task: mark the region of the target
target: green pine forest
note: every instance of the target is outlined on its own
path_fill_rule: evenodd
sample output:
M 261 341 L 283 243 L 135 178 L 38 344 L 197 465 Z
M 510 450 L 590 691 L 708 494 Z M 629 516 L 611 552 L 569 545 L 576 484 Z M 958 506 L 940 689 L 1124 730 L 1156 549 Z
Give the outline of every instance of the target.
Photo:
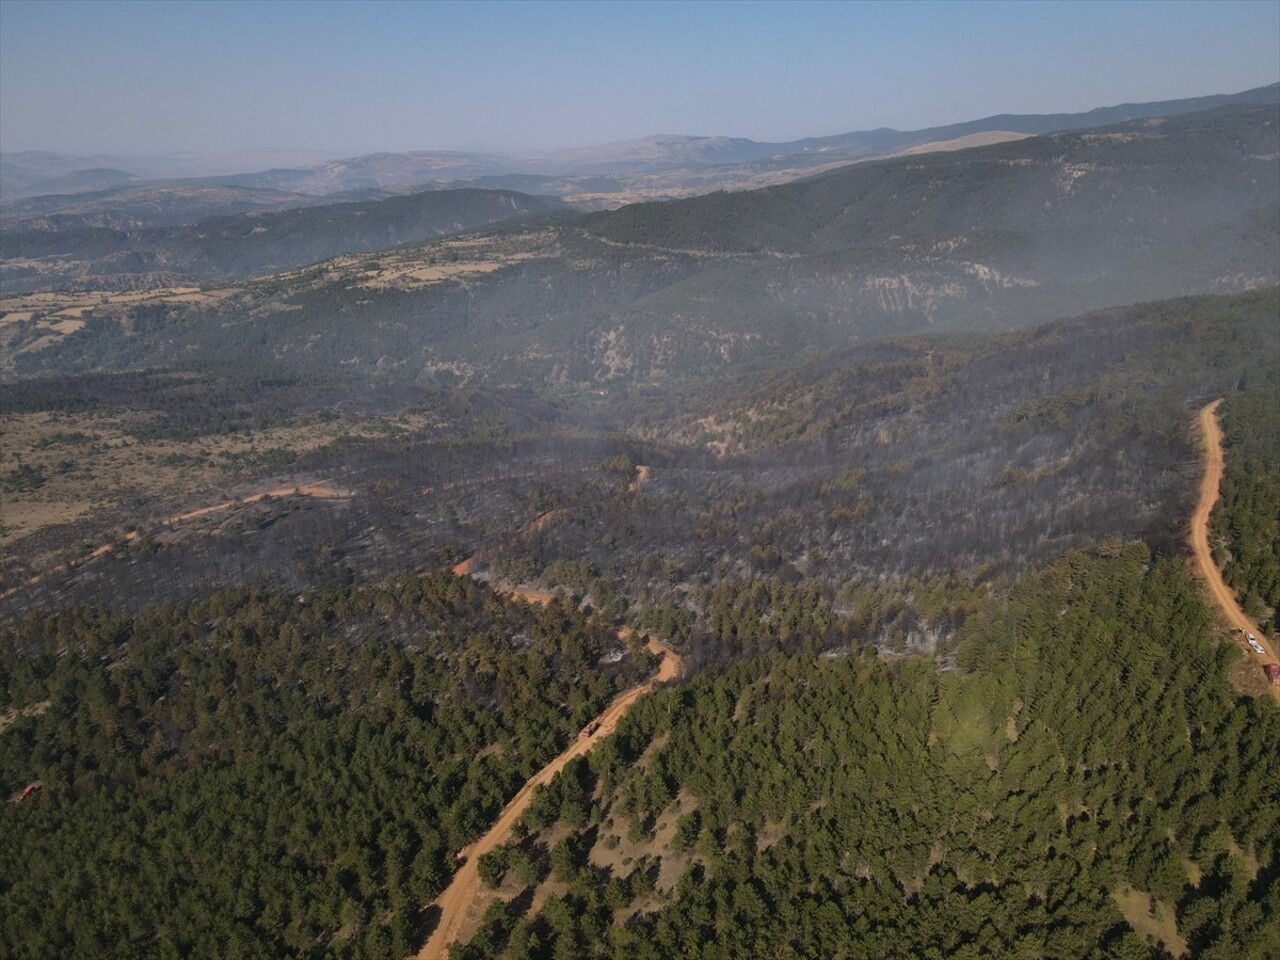
M 614 695 L 651 671 L 647 651 L 633 650 L 606 673 L 594 664 L 616 643 L 611 632 L 565 604 L 542 608 L 507 601 L 467 579 L 441 573 L 370 588 L 330 588 L 303 595 L 236 590 L 129 619 L 89 607 L 25 619 L 0 634 L 0 708 L 48 704 L 0 734 L 0 781 L 9 795 L 32 781 L 41 785 L 28 801 L 0 805 L 0 956 L 16 958 L 369 957 L 404 956 L 418 946 L 418 908 L 434 899 L 451 873 L 453 853 L 481 833 L 512 793 Z
M 1260 621 L 1273 637 L 1280 626 L 1276 613 L 1280 608 L 1280 442 L 1280 373 L 1276 379 L 1229 396 L 1219 410 L 1223 426 L 1226 465 L 1221 492 L 1221 509 L 1214 512 L 1214 531 L 1222 548 L 1218 558 L 1230 586 L 1235 590 L 1247 612 Z
M 1179 558 L 1138 543 L 1110 540 L 1073 552 L 1006 587 L 922 583 L 920 602 L 951 604 L 954 641 L 939 657 L 877 657 L 860 638 L 872 613 L 835 609 L 804 585 L 725 586 L 710 597 L 702 630 L 738 644 L 739 653 L 641 701 L 614 734 L 537 795 L 516 841 L 481 863 L 483 877 L 506 894 L 455 957 L 1279 957 L 1280 717 L 1270 699 L 1241 696 L 1227 682 L 1237 654 Z M 510 601 L 471 580 L 444 573 L 301 592 L 239 588 L 129 616 L 87 606 L 23 616 L 0 632 L 0 782 L 9 795 L 38 782 L 27 801 L 0 806 L 0 953 L 7 957 L 407 957 L 435 922 L 428 905 L 449 880 L 456 851 L 481 833 L 516 789 L 619 690 L 648 675 L 653 664 L 637 644 L 612 664 L 613 625 L 561 600 L 544 609 Z M 1216 521 L 1231 574 L 1257 609 L 1276 580 L 1274 536 L 1236 537 L 1274 516 L 1276 437 L 1270 382 L 1231 395 L 1223 408 L 1230 470 Z M 687 612 L 655 609 L 636 618 L 681 637 Z M 772 623 L 759 619 L 764 608 L 795 613 Z
M 1143 544 L 1112 542 L 1063 557 L 967 622 L 953 669 L 938 671 L 922 658 L 882 661 L 854 650 L 834 658 L 774 655 L 746 660 L 643 701 L 588 761 L 561 774 L 529 816 L 525 835 L 487 863 L 489 878 L 511 891 L 549 874 L 543 907 L 532 919 L 495 905 L 475 940 L 454 952 L 455 960 L 485 957 L 937 957 L 1163 957 L 1184 952 L 1207 959 L 1280 956 L 1280 756 L 1280 716 L 1270 701 L 1237 696 L 1226 682 L 1235 647 L 1213 642 L 1220 632 L 1179 559 L 1154 558 Z M 636 852 L 616 874 L 598 864 L 624 845 Z M 1161 947 L 1143 935 L 1162 921 L 1177 933 Z M 1139 904 L 1139 932 L 1127 923 L 1120 901 Z

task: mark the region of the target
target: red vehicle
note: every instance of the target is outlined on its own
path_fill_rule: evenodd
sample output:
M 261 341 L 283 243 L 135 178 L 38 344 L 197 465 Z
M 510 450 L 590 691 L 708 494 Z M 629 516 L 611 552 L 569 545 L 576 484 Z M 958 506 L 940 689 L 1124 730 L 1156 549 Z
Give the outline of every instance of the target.
M 588 738 L 598 730 L 600 725 L 597 721 L 592 721 L 583 728 L 579 733 L 579 739 L 584 739 Z
M 1270 682 L 1274 685 L 1280 685 L 1280 664 L 1274 663 L 1269 663 L 1264 666 L 1264 670 Z

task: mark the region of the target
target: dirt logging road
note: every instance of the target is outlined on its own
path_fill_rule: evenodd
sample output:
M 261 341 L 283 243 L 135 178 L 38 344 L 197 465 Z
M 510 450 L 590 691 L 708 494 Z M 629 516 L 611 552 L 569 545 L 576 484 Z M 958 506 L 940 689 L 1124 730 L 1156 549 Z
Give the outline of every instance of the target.
M 417 960 L 445 960 L 449 946 L 457 937 L 465 919 L 476 905 L 481 889 L 478 867 L 480 857 L 494 850 L 508 840 L 516 823 L 529 806 L 535 787 L 548 784 L 573 758 L 587 754 L 600 739 L 612 733 L 621 719 L 636 702 L 664 682 L 677 679 L 682 673 L 681 657 L 657 640 L 649 638 L 646 643 L 650 651 L 662 658 L 656 674 L 647 682 L 619 694 L 595 720 L 598 728 L 589 736 L 575 740 L 569 747 L 530 778 L 503 810 L 495 824 L 475 843 L 461 853 L 465 861 L 435 904 L 441 911 L 440 919 L 430 938 L 417 956 Z M 625 627 L 618 631 L 619 638 L 625 640 L 633 631 Z
M 545 529 L 565 512 L 561 509 L 555 509 L 544 513 L 520 530 L 510 540 L 503 542 L 472 555 L 452 567 L 453 573 L 458 576 L 470 575 L 481 565 L 505 552 L 534 534 Z
M 663 658 L 655 678 L 618 696 L 597 719 L 600 728 L 591 736 L 576 741 L 529 780 L 509 803 L 491 829 L 464 853 L 466 860 L 435 904 L 442 910 L 438 925 L 415 960 L 445 960 L 468 915 L 476 910 L 481 887 L 477 860 L 509 839 L 514 825 L 529 805 L 534 788 L 547 783 L 573 758 L 587 753 L 600 738 L 612 732 L 623 715 L 638 700 L 662 682 L 681 676 L 680 657 L 653 639 L 648 640 L 650 650 Z M 1220 399 L 1201 409 L 1198 421 L 1203 440 L 1205 464 L 1197 506 L 1190 522 L 1190 540 L 1197 565 L 1213 599 L 1233 628 L 1238 642 L 1254 662 L 1259 660 L 1243 641 L 1245 633 L 1253 634 L 1267 651 L 1267 662 L 1279 662 L 1274 648 L 1254 621 L 1245 614 L 1215 563 L 1209 544 L 1209 519 L 1219 495 L 1224 463 L 1221 432 L 1216 415 Z M 454 572 L 461 575 L 471 574 L 479 563 L 500 552 L 500 548 L 474 556 L 454 567 Z M 507 592 L 534 602 L 547 602 L 545 592 L 514 589 Z M 544 514 L 532 525 L 541 530 L 553 517 Z M 643 469 L 632 488 L 647 479 L 647 469 Z M 1280 702 L 1280 687 L 1272 686 L 1269 692 Z M 631 632 L 623 627 L 618 636 L 624 640 Z
M 586 754 L 604 737 L 613 733 L 619 721 L 636 702 L 662 684 L 680 678 L 684 667 L 679 655 L 655 638 L 646 636 L 646 645 L 651 653 L 661 658 L 656 673 L 646 682 L 620 693 L 591 724 L 592 734 L 574 740 L 565 750 L 531 777 L 505 807 L 494 824 L 480 839 L 459 854 L 465 860 L 435 904 L 440 910 L 439 921 L 427 942 L 416 956 L 416 960 L 446 960 L 449 947 L 459 936 L 469 917 L 478 911 L 481 889 L 478 864 L 480 858 L 505 843 L 511 836 L 514 826 L 529 806 L 535 788 L 548 784 L 572 759 Z M 453 567 L 454 574 L 460 576 L 473 575 L 479 566 L 535 533 L 542 531 L 563 514 L 564 510 L 552 510 L 540 516 L 509 541 L 474 554 Z M 555 596 L 551 591 L 519 585 L 505 587 L 490 583 L 491 589 L 530 603 L 549 604 Z M 650 468 L 641 465 L 628 491 L 634 491 L 648 479 Z M 617 637 L 624 642 L 634 635 L 631 627 L 618 628 Z
M 290 487 L 279 487 L 264 491 L 238 499 L 226 501 L 193 510 L 163 519 L 160 524 L 170 526 L 192 519 L 241 506 L 254 504 L 265 499 L 295 496 L 317 499 L 349 499 L 352 493 L 321 485 L 302 485 Z M 137 533 L 129 535 L 130 540 Z
M 1209 542 L 1209 521 L 1214 506 L 1218 499 L 1224 467 L 1221 430 L 1217 417 L 1217 409 L 1222 400 L 1217 400 L 1204 407 L 1199 413 L 1198 422 L 1203 442 L 1205 465 L 1196 509 L 1191 520 L 1190 541 L 1198 569 L 1207 586 L 1214 601 L 1232 627 L 1237 642 L 1251 662 L 1255 662 L 1260 671 L 1262 662 L 1245 641 L 1245 633 L 1254 635 L 1266 651 L 1266 662 L 1280 662 L 1273 644 L 1265 637 L 1258 624 L 1246 615 L 1230 587 L 1225 583 L 1213 557 Z M 1280 703 L 1280 686 L 1270 686 L 1270 694 Z

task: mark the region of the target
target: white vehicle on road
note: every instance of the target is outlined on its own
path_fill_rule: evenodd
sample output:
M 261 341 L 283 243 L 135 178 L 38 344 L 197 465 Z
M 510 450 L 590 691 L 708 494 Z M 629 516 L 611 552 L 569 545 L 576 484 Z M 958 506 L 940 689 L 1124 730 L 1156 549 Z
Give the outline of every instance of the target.
M 1247 634 L 1247 642 L 1254 652 L 1260 655 L 1265 655 L 1265 651 L 1253 634 Z

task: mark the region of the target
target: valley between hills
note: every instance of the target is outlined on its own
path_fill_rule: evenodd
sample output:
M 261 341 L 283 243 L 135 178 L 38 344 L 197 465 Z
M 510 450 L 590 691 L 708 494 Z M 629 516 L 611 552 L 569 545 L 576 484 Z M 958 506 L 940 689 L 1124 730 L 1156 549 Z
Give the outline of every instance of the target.
M 885 957 L 1262 957 L 1280 954 L 1280 711 L 1263 666 L 1275 659 L 1280 581 L 1280 86 L 1219 98 L 777 144 L 678 137 L 500 164 L 492 157 L 394 155 L 189 184 L 5 154 L 0 227 L 0 788 L 0 954 L 35 957 Z

